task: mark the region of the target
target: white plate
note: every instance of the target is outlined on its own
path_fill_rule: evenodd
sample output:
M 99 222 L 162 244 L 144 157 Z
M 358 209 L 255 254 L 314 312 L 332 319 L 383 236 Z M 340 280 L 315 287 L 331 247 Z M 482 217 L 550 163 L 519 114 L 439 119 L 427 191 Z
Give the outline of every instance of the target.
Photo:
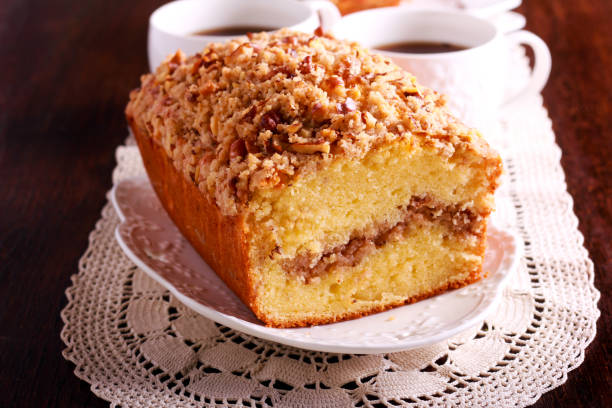
M 390 352 L 420 347 L 438 342 L 479 324 L 495 305 L 501 296 L 504 283 L 515 268 L 520 255 L 520 240 L 509 232 L 490 226 L 484 268 L 490 272 L 487 278 L 463 288 L 445 293 L 426 300 L 362 318 L 333 324 L 294 329 L 281 329 L 265 327 L 200 257 L 171 221 L 146 178 L 134 178 L 122 181 L 112 189 L 111 197 L 122 223 L 116 228 L 116 237 L 122 249 L 131 260 L 155 280 L 165 287 L 184 304 L 205 317 L 236 330 L 261 338 L 292 346 L 319 351 L 368 354 Z

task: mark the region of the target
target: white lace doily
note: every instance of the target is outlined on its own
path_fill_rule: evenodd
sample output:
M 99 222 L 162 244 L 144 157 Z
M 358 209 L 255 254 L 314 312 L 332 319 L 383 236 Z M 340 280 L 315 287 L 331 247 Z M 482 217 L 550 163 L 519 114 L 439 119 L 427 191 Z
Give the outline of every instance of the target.
M 75 364 L 75 375 L 91 384 L 92 391 L 115 406 L 144 407 L 162 406 L 183 407 L 218 406 L 258 407 L 340 407 L 525 406 L 533 403 L 544 393 L 565 382 L 568 373 L 583 361 L 585 349 L 595 336 L 599 293 L 593 285 L 593 266 L 584 247 L 559 161 L 561 155 L 540 96 L 534 96 L 513 112 L 506 112 L 493 143 L 503 153 L 506 172 L 499 194 L 510 204 L 500 207 L 494 215 L 498 224 L 514 229 L 524 239 L 525 255 L 497 310 L 478 327 L 439 344 L 411 351 L 369 356 L 334 354 L 301 350 L 247 336 L 217 324 L 189 310 L 129 261 L 120 249 L 113 235 L 119 219 L 108 203 L 89 240 L 89 247 L 79 262 L 79 273 L 72 277 L 73 285 L 67 291 L 68 304 L 61 314 L 65 324 L 61 336 L 66 345 L 63 356 Z M 130 141 L 117 149 L 118 165 L 113 174 L 114 181 L 144 173 L 137 147 Z

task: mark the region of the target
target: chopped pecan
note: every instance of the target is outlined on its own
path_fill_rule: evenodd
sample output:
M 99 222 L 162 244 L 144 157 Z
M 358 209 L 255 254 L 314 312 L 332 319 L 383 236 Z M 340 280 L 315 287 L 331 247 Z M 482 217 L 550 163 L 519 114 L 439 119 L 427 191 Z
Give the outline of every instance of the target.
M 169 59 L 170 64 L 171 63 L 180 64 L 180 63 L 182 59 L 182 52 L 178 51 Z
M 281 153 L 284 151 L 285 144 L 283 143 L 278 135 L 274 135 L 271 141 L 271 145 L 274 151 Z
M 336 140 L 337 140 L 338 136 L 337 132 L 334 129 L 326 128 L 321 130 L 317 133 L 317 136 L 319 136 L 324 140 L 332 142 Z
M 303 74 L 310 73 L 312 70 L 312 56 L 308 55 L 300 62 L 299 69 Z
M 203 164 L 208 164 L 214 160 L 216 156 L 216 154 L 212 151 L 208 151 L 203 154 L 198 163 L 198 166 L 205 165 Z
M 338 112 L 344 114 L 352 112 L 356 110 L 357 108 L 356 102 L 351 98 L 347 97 L 345 101 L 345 102 L 337 104 L 337 108 Z
M 284 37 L 282 40 L 283 43 L 293 45 L 298 45 L 298 41 L 296 36 L 291 35 L 291 36 Z
M 281 73 L 288 77 L 289 78 L 295 77 L 295 73 L 290 70 L 286 67 L 275 67 L 267 74 L 263 77 L 263 80 L 268 80 L 272 78 L 278 74 Z
M 168 64 L 169 72 L 171 75 L 180 65 L 182 61 L 183 57 L 182 51 L 178 51 L 168 60 Z
M 298 69 L 301 73 L 305 75 L 310 73 L 313 71 L 312 58 L 309 54 L 301 61 L 298 67 Z
M 401 88 L 401 90 L 402 94 L 406 97 L 411 96 L 415 96 L 422 97 L 420 90 L 415 86 L 405 86 Z
M 179 64 L 175 63 L 171 61 L 171 62 L 168 63 L 169 71 L 170 74 L 173 74 L 179 66 Z
M 249 43 L 242 43 L 233 51 L 229 54 L 229 57 L 230 59 L 242 51 L 243 47 Z
M 363 77 L 369 81 L 372 81 L 376 79 L 376 78 L 380 76 L 384 76 L 390 73 L 392 71 L 386 71 L 388 72 L 384 72 L 368 73 Z
M 230 146 L 230 153 L 229 151 L 230 160 L 232 160 L 239 157 L 246 157 L 247 150 L 246 148 L 245 141 L 242 139 L 236 139 Z
M 288 184 L 291 179 L 291 177 L 287 174 L 283 172 L 278 172 L 277 170 L 278 181 L 276 185 L 275 186 L 277 189 L 282 187 Z
M 248 200 L 248 191 L 240 188 L 236 188 L 236 194 L 238 199 L 240 203 L 246 203 Z
M 255 105 L 254 105 L 242 116 L 241 120 L 243 121 L 247 121 L 251 122 L 253 119 L 257 111 L 257 109 Z
M 186 94 L 186 98 L 189 102 L 193 103 L 197 101 L 197 93 L 191 91 L 187 91 Z
M 186 90 L 185 95 L 187 100 L 192 103 L 196 102 L 199 92 L 197 85 L 193 84 L 189 86 L 190 87 Z
M 344 107 L 345 112 L 351 112 L 356 110 L 357 108 L 356 102 L 352 99 L 353 98 L 348 97 L 343 104 L 343 109 Z
M 256 154 L 260 152 L 260 150 L 258 146 L 256 145 L 255 141 L 252 141 L 248 139 L 244 141 L 246 142 L 245 143 L 247 152 L 251 154 Z
M 206 54 L 202 56 L 202 64 L 206 67 L 208 67 L 217 62 L 219 57 L 216 53 L 211 50 L 209 50 Z
M 208 81 L 202 85 L 199 90 L 200 94 L 204 96 L 206 96 L 217 91 L 219 88 L 217 84 L 211 81 Z
M 346 89 L 345 88 L 345 83 L 341 76 L 334 75 L 323 81 L 321 88 L 329 94 L 336 96 L 341 96 L 341 97 L 345 96 Z
M 316 122 L 320 122 L 326 119 L 327 111 L 328 113 L 327 107 L 323 106 L 320 102 L 316 102 L 316 103 L 312 105 L 311 110 L 312 117 Z
M 278 123 L 280 122 L 280 118 L 277 112 L 273 111 L 269 111 L 262 116 L 260 122 L 261 127 L 268 130 L 273 131 L 275 131 Z
M 359 76 L 354 75 L 352 74 L 348 74 L 347 76 L 346 74 L 345 82 L 347 86 L 351 87 L 358 84 L 362 84 L 363 83 L 363 79 Z
M 233 63 L 239 61 L 239 57 L 243 56 L 244 57 L 251 57 L 253 52 L 253 48 L 251 47 L 251 43 L 245 42 L 240 45 L 233 51 L 224 59 L 225 63 Z
M 198 71 L 200 67 L 203 63 L 203 59 L 199 58 L 195 60 L 191 68 L 190 74 L 195 75 Z
M 286 132 L 290 134 L 293 134 L 298 132 L 302 127 L 302 123 L 298 122 L 295 122 L 285 128 Z
M 330 88 L 334 88 L 338 86 L 343 86 L 345 85 L 344 80 L 340 77 L 336 75 L 332 75 L 327 81 L 327 83 Z
M 318 142 L 316 143 L 295 143 L 288 146 L 288 149 L 296 153 L 309 154 L 313 154 L 318 152 L 325 153 L 329 153 L 330 149 L 330 146 L 328 142 Z

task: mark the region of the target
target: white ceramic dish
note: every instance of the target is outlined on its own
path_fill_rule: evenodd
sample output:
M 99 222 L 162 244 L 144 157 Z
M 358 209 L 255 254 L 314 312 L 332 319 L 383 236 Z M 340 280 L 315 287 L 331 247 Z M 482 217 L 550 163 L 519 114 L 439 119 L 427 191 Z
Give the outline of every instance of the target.
M 261 338 L 292 346 L 319 351 L 368 354 L 390 352 L 420 347 L 441 341 L 479 324 L 495 305 L 501 296 L 504 283 L 515 268 L 521 253 L 520 240 L 511 233 L 490 226 L 484 268 L 489 271 L 489 276 L 477 283 L 426 300 L 355 320 L 307 328 L 289 329 L 277 329 L 264 326 L 217 276 L 179 232 L 162 207 L 146 177 L 123 180 L 112 189 L 111 198 L 121 221 L 116 230 L 116 237 L 122 249 L 133 262 L 168 290 L 188 307 L 208 318 L 236 330 Z

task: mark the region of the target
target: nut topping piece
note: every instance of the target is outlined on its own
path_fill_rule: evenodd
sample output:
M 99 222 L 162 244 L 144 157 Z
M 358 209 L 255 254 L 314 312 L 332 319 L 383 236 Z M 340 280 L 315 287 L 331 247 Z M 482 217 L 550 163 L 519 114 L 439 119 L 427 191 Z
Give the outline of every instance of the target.
M 270 111 L 270 112 L 265 113 L 261 118 L 260 124 L 264 129 L 272 131 L 275 131 L 278 123 L 280 122 L 280 118 L 278 114 L 274 111 Z
M 229 153 L 230 159 L 231 160 L 238 157 L 245 157 L 247 152 L 246 146 L 245 145 L 245 141 L 242 139 L 237 139 L 230 145 L 230 149 Z
M 321 142 L 317 143 L 298 143 L 292 144 L 288 146 L 288 150 L 292 151 L 296 153 L 308 154 L 312 154 L 320 152 L 326 154 L 330 152 L 330 146 L 328 142 Z
M 340 104 L 337 104 L 337 109 L 339 113 L 343 113 L 344 114 L 352 112 L 356 110 L 357 108 L 356 102 L 351 98 L 347 96 L 346 101 Z
M 312 58 L 309 54 L 301 61 L 298 67 L 298 68 L 300 72 L 301 73 L 305 75 L 310 73 L 313 71 Z

